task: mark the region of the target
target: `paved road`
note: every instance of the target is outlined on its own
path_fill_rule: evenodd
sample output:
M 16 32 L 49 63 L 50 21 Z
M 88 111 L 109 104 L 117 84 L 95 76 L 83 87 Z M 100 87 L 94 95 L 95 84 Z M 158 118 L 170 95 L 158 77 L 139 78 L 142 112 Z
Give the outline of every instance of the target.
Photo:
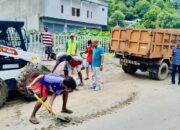
M 145 74 L 139 74 L 135 76 L 134 75 L 133 79 L 128 80 L 127 82 L 132 83 L 134 84 L 137 89 L 138 87 L 138 94 L 134 102 L 133 102 L 129 105 L 121 109 L 120 109 L 109 115 L 106 115 L 102 117 L 87 121 L 80 125 L 66 128 L 63 130 L 180 130 L 180 87 L 177 85 L 174 86 L 168 85 L 170 78 L 170 76 L 167 80 L 163 81 L 152 81 L 146 76 L 142 76 Z
M 160 81 L 150 80 L 147 73 L 136 72 L 138 73 L 133 76 L 124 73 L 119 66 L 118 60 L 106 60 L 105 69 L 103 73 L 103 87 L 102 91 L 96 92 L 87 88 L 90 86 L 90 81 L 85 82 L 86 85 L 78 91 L 71 93 L 68 102 L 68 107 L 73 109 L 74 113 L 68 116 L 72 117 L 74 122 L 67 124 L 67 127 L 53 119 L 43 107 L 37 112 L 37 117 L 41 123 L 38 125 L 32 125 L 28 120 L 34 106 L 35 102 L 26 102 L 22 100 L 8 102 L 4 107 L 0 109 L 0 130 L 12 130 L 16 129 L 21 130 L 57 130 L 61 129 L 66 130 L 180 130 L 180 87 L 176 85 L 175 86 L 169 85 L 170 80 L 170 76 L 166 80 Z M 58 114 L 63 115 L 60 112 L 60 108 L 62 104 L 62 97 L 58 96 L 53 106 L 53 110 Z M 43 63 L 52 69 L 52 65 L 54 65 L 54 62 L 48 62 L 47 64 Z M 59 73 L 61 72 L 63 66 L 60 66 L 56 72 Z

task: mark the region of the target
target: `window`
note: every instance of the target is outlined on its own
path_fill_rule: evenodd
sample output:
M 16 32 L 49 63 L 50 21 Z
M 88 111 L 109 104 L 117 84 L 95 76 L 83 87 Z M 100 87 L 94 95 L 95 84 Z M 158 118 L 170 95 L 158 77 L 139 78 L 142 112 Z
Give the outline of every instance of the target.
M 80 9 L 77 8 L 76 11 L 76 16 L 79 17 L 80 17 Z
M 64 6 L 62 4 L 61 6 L 61 11 L 62 15 L 64 11 Z
M 89 18 L 89 11 L 87 11 L 87 18 Z
M 80 9 L 78 8 L 74 8 L 73 6 L 72 11 L 72 16 L 75 16 L 80 17 Z
M 91 10 L 91 18 L 93 17 L 92 14 L 93 15 Z
M 72 9 L 72 16 L 75 16 L 75 10 L 77 9 L 73 8 Z
M 102 8 L 102 11 L 105 11 L 105 8 Z
M 20 48 L 21 48 L 21 39 L 19 34 L 15 28 L 11 27 L 7 28 L 7 29 L 5 33 L 6 33 L 5 37 L 6 43 L 7 41 L 7 46 L 11 47 Z

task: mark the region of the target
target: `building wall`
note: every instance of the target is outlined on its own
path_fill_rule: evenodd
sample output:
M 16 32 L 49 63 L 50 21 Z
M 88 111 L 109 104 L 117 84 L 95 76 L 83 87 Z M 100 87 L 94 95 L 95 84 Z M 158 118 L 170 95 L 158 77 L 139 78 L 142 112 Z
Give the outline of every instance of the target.
M 29 30 L 30 29 L 39 29 L 39 16 L 42 15 L 42 8 L 43 10 L 42 4 L 42 0 L 0 0 L 0 20 L 9 20 L 24 21 L 25 23 L 25 28 Z
M 50 32 L 63 32 L 70 31 L 75 29 L 82 28 L 87 29 L 85 28 L 92 29 L 97 29 L 102 30 L 102 26 L 100 25 L 96 25 L 87 23 L 77 22 L 64 20 L 58 19 L 48 18 L 44 17 L 46 18 L 41 18 L 41 27 L 40 31 L 43 31 L 44 30 L 44 26 L 48 26 Z
M 41 31 L 45 25 L 49 26 L 50 30 L 53 32 L 60 31 L 58 32 L 72 30 L 78 28 L 95 28 L 102 29 L 102 26 L 107 25 L 107 7 L 102 5 L 95 4 L 88 2 L 80 0 L 27 0 L 0 0 L 0 20 L 9 20 L 24 21 L 25 23 L 25 29 L 29 30 L 32 29 L 40 30 Z M 74 16 L 72 16 L 72 7 L 80 9 L 80 17 Z M 63 13 L 61 13 L 61 6 L 62 4 L 64 9 Z M 87 11 L 89 11 L 89 16 L 87 19 Z M 91 11 L 92 13 L 92 18 L 91 15 Z
M 44 12 L 45 10 L 44 16 L 49 17 L 64 19 L 72 21 L 82 22 L 95 24 L 102 25 L 107 25 L 107 12 L 108 10 L 106 6 L 96 4 L 84 1 L 78 0 L 53 0 L 53 3 L 52 0 L 45 0 L 45 7 Z M 80 10 L 80 17 L 74 16 L 72 16 L 72 7 L 79 8 Z M 91 17 L 87 18 L 87 10 L 89 10 L 90 17 L 91 13 L 92 11 L 92 19 Z M 64 10 L 62 14 L 61 11 L 61 5 L 65 6 L 64 7 Z

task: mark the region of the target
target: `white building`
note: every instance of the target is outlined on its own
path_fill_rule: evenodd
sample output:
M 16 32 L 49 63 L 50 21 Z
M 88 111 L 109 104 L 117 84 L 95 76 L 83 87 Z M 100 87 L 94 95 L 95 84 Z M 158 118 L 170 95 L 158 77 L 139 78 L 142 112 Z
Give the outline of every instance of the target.
M 25 27 L 27 30 L 34 29 L 38 30 L 42 30 L 44 26 L 48 26 L 50 31 L 53 32 L 58 32 L 67 31 L 79 28 L 96 28 L 101 30 L 103 27 L 107 25 L 107 21 L 108 5 L 105 3 L 101 2 L 98 0 L 0 0 L 0 20 L 20 20 L 25 22 Z

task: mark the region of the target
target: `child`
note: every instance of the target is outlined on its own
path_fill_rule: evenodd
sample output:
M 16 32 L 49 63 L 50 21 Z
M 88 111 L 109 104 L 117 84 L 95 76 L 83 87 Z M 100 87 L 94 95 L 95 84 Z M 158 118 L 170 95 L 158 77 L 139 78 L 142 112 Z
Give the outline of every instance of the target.
M 64 68 L 64 73 L 65 77 L 69 75 L 69 71 L 73 69 L 73 68 L 77 68 L 75 69 L 77 70 L 80 81 L 80 82 L 79 86 L 83 86 L 84 85 L 82 77 L 81 69 L 82 69 L 81 67 L 82 63 L 82 59 L 76 56 L 71 56 L 66 53 L 62 52 L 64 53 L 61 53 L 57 54 L 57 57 L 55 53 L 51 54 L 51 59 L 57 60 L 56 61 L 56 63 L 52 71 L 53 72 L 54 72 L 58 65 L 64 61 L 66 61 Z
M 92 42 L 90 39 L 88 42 L 88 48 L 87 46 L 86 51 L 82 52 L 81 51 L 81 56 L 83 53 L 87 54 L 86 63 L 86 73 L 87 77 L 83 80 L 88 80 L 89 78 L 89 68 L 91 67 L 92 70 L 92 59 L 93 51 Z
M 36 78 L 35 78 L 33 82 L 26 87 L 29 89 L 38 82 L 41 84 L 41 88 L 40 93 L 41 99 L 45 102 L 47 99 L 48 95 L 48 91 L 52 91 L 53 93 L 50 99 L 49 104 L 50 109 L 52 109 L 52 107 L 55 97 L 56 99 L 56 95 L 58 95 L 63 94 L 62 98 L 63 98 L 62 112 L 68 113 L 72 113 L 72 111 L 66 108 L 66 106 L 68 98 L 68 93 L 76 88 L 76 84 L 75 80 L 71 77 L 67 77 L 65 78 L 59 75 L 50 73 L 51 74 L 40 75 Z M 39 122 L 36 118 L 36 113 L 39 109 L 41 107 L 41 103 L 37 102 L 32 113 L 30 118 L 29 121 L 34 124 L 39 124 Z

